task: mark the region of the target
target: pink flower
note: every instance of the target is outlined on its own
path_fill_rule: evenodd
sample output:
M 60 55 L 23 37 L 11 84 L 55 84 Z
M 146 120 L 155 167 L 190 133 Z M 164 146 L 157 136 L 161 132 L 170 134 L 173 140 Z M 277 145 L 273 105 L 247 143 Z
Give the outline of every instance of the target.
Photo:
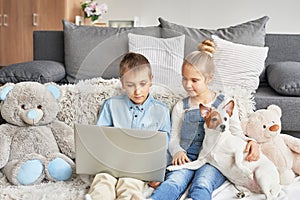
M 93 10 L 96 10 L 97 4 L 97 2 L 92 2 L 89 7 Z
M 101 16 L 107 12 L 108 8 L 106 4 L 100 4 L 100 5 L 96 7 L 96 10 L 95 14 Z
M 96 1 L 92 0 L 90 1 L 85 1 L 85 2 L 81 4 L 82 10 L 84 11 L 86 19 L 87 18 L 92 18 L 92 21 L 96 20 L 100 17 L 107 12 L 108 8 L 108 7 L 105 3 L 98 5 L 98 3 Z
M 90 7 L 86 7 L 84 10 L 84 12 L 85 12 L 87 17 L 90 17 L 93 13 Z
M 103 3 L 99 5 L 99 8 L 103 11 L 101 12 L 106 13 L 108 9 L 108 6 L 104 3 Z

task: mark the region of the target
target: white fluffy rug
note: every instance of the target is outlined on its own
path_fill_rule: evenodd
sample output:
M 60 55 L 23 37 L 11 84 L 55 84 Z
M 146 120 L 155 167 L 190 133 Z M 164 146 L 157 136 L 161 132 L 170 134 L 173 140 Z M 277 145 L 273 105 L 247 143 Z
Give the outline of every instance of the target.
M 121 85 L 119 80 L 115 79 L 105 80 L 101 78 L 96 78 L 88 80 L 81 81 L 76 84 L 74 84 L 59 86 L 62 92 L 62 96 L 59 101 L 60 105 L 60 111 L 57 117 L 62 121 L 71 126 L 75 123 L 88 124 L 95 124 L 96 122 L 98 113 L 105 99 L 122 93 Z M 177 101 L 183 97 L 183 93 L 175 92 L 163 86 L 155 85 L 157 86 L 153 86 L 151 92 L 154 98 L 158 99 L 164 102 L 171 108 Z
M 57 117 L 62 121 L 71 126 L 75 123 L 90 124 L 95 124 L 97 119 L 97 115 L 105 99 L 123 93 L 119 79 L 113 79 L 105 80 L 101 78 L 96 78 L 88 80 L 78 82 L 80 83 L 60 86 L 63 95 L 59 101 L 61 109 Z M 241 118 L 247 117 L 247 113 L 254 111 L 255 104 L 252 92 L 248 90 L 237 87 L 224 87 L 221 92 L 226 91 L 226 94 L 236 99 L 239 107 L 239 113 Z M 186 96 L 186 93 L 182 91 L 174 91 L 163 85 L 152 85 L 151 92 L 154 98 L 158 99 L 168 105 L 170 109 L 181 99 Z
M 10 185 L 7 181 L 5 177 L 4 178 L 1 173 L 0 186 L 0 199 L 3 200 L 84 200 L 84 195 L 86 194 L 89 184 L 82 181 L 79 176 L 76 177 L 70 181 L 64 182 L 45 182 L 37 185 L 27 186 L 18 186 Z

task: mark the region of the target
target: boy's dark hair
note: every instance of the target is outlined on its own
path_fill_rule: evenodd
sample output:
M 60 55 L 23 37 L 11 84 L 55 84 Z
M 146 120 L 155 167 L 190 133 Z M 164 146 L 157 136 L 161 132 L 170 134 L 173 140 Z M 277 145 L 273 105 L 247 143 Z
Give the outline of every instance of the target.
M 149 75 L 152 76 L 151 67 L 149 62 L 147 58 L 141 54 L 132 52 L 128 52 L 123 58 L 120 63 L 120 67 L 119 71 L 121 78 L 127 71 L 137 68 L 135 69 L 140 69 L 146 67 L 149 69 Z

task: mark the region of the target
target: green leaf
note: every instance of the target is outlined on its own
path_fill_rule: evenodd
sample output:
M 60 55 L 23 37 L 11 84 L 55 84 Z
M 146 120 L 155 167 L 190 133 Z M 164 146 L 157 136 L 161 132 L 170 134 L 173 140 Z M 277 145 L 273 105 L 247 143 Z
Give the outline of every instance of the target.
M 83 3 L 81 6 L 82 10 L 85 11 L 83 10 L 87 7 L 87 3 Z
M 94 21 L 98 19 L 100 17 L 97 15 L 92 15 L 91 17 L 92 21 Z

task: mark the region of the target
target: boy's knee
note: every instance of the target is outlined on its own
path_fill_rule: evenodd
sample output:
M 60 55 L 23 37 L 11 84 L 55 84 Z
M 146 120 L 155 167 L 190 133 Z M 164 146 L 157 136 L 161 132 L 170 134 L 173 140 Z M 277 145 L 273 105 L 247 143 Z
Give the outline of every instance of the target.
M 115 193 L 115 186 L 117 182 L 117 179 L 114 177 L 106 173 L 101 173 L 96 175 L 91 185 L 87 196 L 85 197 L 87 200 L 92 199 L 112 199 L 112 200 L 116 198 Z
M 132 178 L 119 178 L 118 182 L 116 187 L 119 188 L 117 187 L 121 187 L 123 186 L 135 188 L 142 189 L 144 188 L 146 184 L 145 182 L 138 179 Z
M 144 189 L 147 185 L 147 183 L 143 181 L 133 178 L 119 178 L 119 179 L 116 186 L 116 194 L 119 200 L 120 199 L 129 199 L 131 198 L 133 194 L 139 195 L 141 196 L 144 190 Z

